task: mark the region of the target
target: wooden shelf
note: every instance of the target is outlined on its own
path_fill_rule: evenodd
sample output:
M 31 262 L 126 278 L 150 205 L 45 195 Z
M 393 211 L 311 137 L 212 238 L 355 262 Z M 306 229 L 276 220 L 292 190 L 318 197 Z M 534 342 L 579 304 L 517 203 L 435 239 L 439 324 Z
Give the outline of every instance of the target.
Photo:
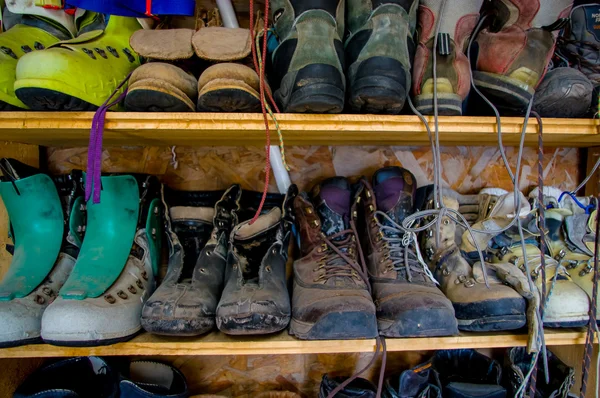
M 310 354 L 369 352 L 375 351 L 375 340 L 347 340 L 303 341 L 290 336 L 285 332 L 270 336 L 238 337 L 227 336 L 217 331 L 204 336 L 196 338 L 172 338 L 143 334 L 130 341 L 109 346 L 93 347 L 60 347 L 42 344 L 4 349 L 0 349 L 0 358 L 58 357 L 98 355 L 107 356 L 147 355 L 243 355 Z M 528 338 L 526 334 L 496 333 L 462 333 L 458 336 L 450 337 L 386 339 L 387 351 L 410 351 L 469 348 L 495 348 L 525 346 Z M 547 346 L 580 345 L 585 344 L 585 331 L 577 329 L 547 330 L 545 334 Z
M 124 146 L 138 145 L 153 146 L 175 145 L 234 146 L 262 146 L 266 142 L 262 114 L 186 113 L 115 113 L 107 114 L 103 145 Z M 348 115 L 316 115 L 282 114 L 277 117 L 287 145 L 430 145 L 425 127 L 416 116 Z M 78 146 L 87 145 L 93 114 L 88 112 L 0 112 L 0 140 L 47 146 Z M 497 145 L 497 138 L 495 117 L 439 117 L 440 142 L 444 145 Z M 599 120 L 587 119 L 544 119 L 544 145 L 549 146 L 588 147 L 600 145 Z M 502 118 L 503 138 L 505 145 L 518 145 L 523 118 Z M 529 123 L 526 136 L 526 145 L 537 146 L 537 123 L 533 118 Z M 276 132 L 272 131 L 273 142 L 277 141 Z M 433 129 L 433 117 L 428 119 Z

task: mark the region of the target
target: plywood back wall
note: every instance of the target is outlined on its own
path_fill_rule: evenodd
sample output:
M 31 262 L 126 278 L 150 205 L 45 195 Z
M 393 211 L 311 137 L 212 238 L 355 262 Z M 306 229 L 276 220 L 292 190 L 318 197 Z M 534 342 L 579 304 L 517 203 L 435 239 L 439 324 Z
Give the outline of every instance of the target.
M 177 169 L 174 165 L 171 147 L 116 147 L 103 149 L 103 172 L 132 172 L 159 175 L 163 182 L 175 189 L 188 190 L 207 190 L 224 189 L 233 183 L 240 183 L 244 189 L 262 190 L 264 186 L 265 153 L 261 147 L 175 147 Z M 358 177 L 362 175 L 370 176 L 380 167 L 394 165 L 402 166 L 408 169 L 416 176 L 419 186 L 431 183 L 433 175 L 432 152 L 428 147 L 340 147 L 313 146 L 309 147 L 287 147 L 285 151 L 290 168 L 291 180 L 304 190 L 308 190 L 317 182 L 327 177 L 336 176 Z M 493 147 L 442 147 L 443 180 L 447 185 L 462 193 L 475 193 L 485 187 L 499 187 L 512 190 L 512 184 L 502 162 L 498 149 Z M 573 189 L 580 179 L 579 150 L 572 148 L 547 148 L 544 157 L 544 183 L 564 189 Z M 87 148 L 45 148 L 49 170 L 54 173 L 66 173 L 73 169 L 85 169 L 87 162 Z M 537 185 L 537 151 L 533 148 L 524 148 L 521 180 L 521 189 L 527 192 Z M 507 148 L 508 158 L 514 170 L 517 154 L 516 148 Z M 269 190 L 274 192 L 278 191 L 271 175 Z

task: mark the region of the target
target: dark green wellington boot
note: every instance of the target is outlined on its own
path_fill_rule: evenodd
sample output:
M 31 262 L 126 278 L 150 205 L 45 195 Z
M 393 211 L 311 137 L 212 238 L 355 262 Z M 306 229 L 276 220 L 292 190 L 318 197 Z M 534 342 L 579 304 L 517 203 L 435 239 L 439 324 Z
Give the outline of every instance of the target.
M 0 184 L 0 195 L 10 218 L 10 234 L 14 243 L 11 251 L 13 254 L 8 271 L 0 285 L 0 347 L 14 346 L 40 341 L 42 317 L 44 311 L 55 299 L 59 290 L 65 283 L 75 263 L 81 243 L 84 221 L 80 208 L 83 198 L 83 192 L 81 184 L 81 172 L 52 177 L 42 173 L 13 159 L 1 159 L 0 164 L 3 174 Z
M 398 114 L 402 109 L 411 86 L 411 66 L 415 48 L 414 37 L 417 20 L 417 11 L 419 3 L 417 0 L 376 0 L 368 2 L 361 0 L 347 0 L 347 26 L 349 36 L 345 43 L 345 51 L 348 68 L 346 72 L 348 80 L 349 103 L 353 110 L 361 112 Z
M 274 27 L 279 43 L 272 56 L 273 70 L 269 77 L 274 91 L 274 95 L 283 112 L 308 113 L 339 113 L 343 110 L 345 98 L 344 55 L 342 40 L 344 33 L 344 18 L 345 0 L 273 0 L 271 4 L 271 14 L 269 20 L 273 21 Z

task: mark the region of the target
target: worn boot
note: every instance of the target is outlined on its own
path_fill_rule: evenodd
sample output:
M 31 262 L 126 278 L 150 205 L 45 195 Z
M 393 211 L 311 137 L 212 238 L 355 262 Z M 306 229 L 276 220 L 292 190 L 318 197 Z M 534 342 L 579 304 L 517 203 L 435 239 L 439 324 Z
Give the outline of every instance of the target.
M 553 31 L 562 27 L 572 7 L 573 0 L 492 0 L 484 9 L 490 23 L 476 36 L 476 56 L 473 75 L 475 85 L 496 106 L 507 111 L 523 113 L 545 73 L 554 50 L 557 35 Z
M 592 100 L 594 87 L 591 81 L 580 71 L 574 68 L 566 67 L 560 67 L 548 71 L 536 90 L 536 94 L 534 98 L 533 109 L 542 117 L 580 118 L 588 114 Z
M 548 368 L 550 379 L 548 385 L 545 380 L 543 360 L 541 354 L 538 359 L 537 376 L 532 378 L 536 379 L 535 390 L 535 395 L 531 398 L 566 398 L 570 396 L 569 392 L 575 383 L 575 369 L 564 363 L 555 355 L 551 351 L 547 350 Z M 505 357 L 505 371 L 504 375 L 505 379 L 504 384 L 508 390 L 509 396 L 517 396 L 517 392 L 522 384 L 531 368 L 534 359 L 532 354 L 528 354 L 525 347 L 515 347 L 507 350 Z M 524 389 L 527 393 L 530 389 L 531 377 Z
M 526 323 L 526 306 L 525 299 L 511 287 L 507 286 L 499 276 L 495 276 L 487 263 L 489 288 L 486 286 L 482 271 L 482 264 L 478 262 L 471 266 L 463 256 L 455 241 L 455 235 L 456 223 L 448 216 L 444 216 L 440 224 L 439 237 L 435 237 L 437 224 L 425 231 L 423 244 L 430 267 L 441 289 L 453 304 L 458 322 L 458 329 L 469 331 L 509 330 L 522 328 Z M 444 197 L 444 205 L 449 208 L 458 209 L 458 203 L 454 198 Z M 440 247 L 437 245 L 438 238 Z
M 418 4 L 417 0 L 402 1 L 394 0 L 367 2 L 360 0 L 347 0 L 347 28 L 349 36 L 345 44 L 346 58 L 348 67 L 347 72 L 350 106 L 357 112 L 398 114 L 402 109 L 409 91 L 411 78 L 410 73 L 415 46 L 414 39 Z
M 189 393 L 185 376 L 175 367 L 155 361 L 137 360 L 130 363 L 126 374 L 122 375 L 119 385 L 120 393 L 119 398 L 185 398 L 189 397 Z
M 417 110 L 423 114 L 430 115 L 434 113 L 433 104 L 434 95 L 437 95 L 438 111 L 440 115 L 461 115 L 463 103 L 470 91 L 470 68 L 466 53 L 469 40 L 479 18 L 479 13 L 483 0 L 470 0 L 466 1 L 448 0 L 421 0 L 419 11 L 419 43 L 415 57 L 413 72 L 413 94 Z M 436 30 L 439 23 L 439 30 L 436 59 L 437 63 L 437 90 L 434 94 L 433 59 L 433 48 Z
M 206 333 L 214 328 L 216 309 L 223 287 L 229 236 L 231 230 L 237 223 L 237 214 L 241 192 L 240 186 L 234 185 L 225 192 L 200 192 L 166 191 L 165 202 L 169 205 L 167 220 L 167 238 L 170 245 L 169 268 L 162 283 L 144 306 L 142 313 L 142 325 L 146 331 L 157 334 L 183 336 L 192 336 Z
M 297 193 L 297 186 L 291 185 L 282 203 L 263 214 L 253 223 L 246 221 L 234 227 L 231 233 L 225 278 L 225 286 L 217 308 L 216 317 L 217 327 L 224 333 L 234 335 L 250 335 L 274 333 L 286 328 L 290 322 L 291 309 L 286 277 L 286 265 L 288 258 L 288 248 L 294 219 L 292 205 Z
M 270 82 L 273 87 L 275 100 L 279 103 L 283 112 L 305 113 L 341 113 L 344 107 L 346 87 L 344 53 L 342 41 L 344 34 L 345 0 L 323 0 L 318 2 L 306 0 L 295 1 L 287 0 L 273 0 L 270 8 L 271 14 L 268 20 L 273 21 L 274 30 L 279 42 L 272 56 L 273 69 L 270 75 Z
M 337 398 L 374 398 L 377 396 L 376 387 L 368 380 L 361 378 L 356 378 L 339 392 L 334 396 Z M 347 379 L 344 377 L 330 377 L 326 374 L 322 377 L 318 398 L 327 398 L 331 392 Z
M 312 340 L 335 339 L 373 338 L 378 335 L 375 306 L 372 299 L 366 267 L 362 262 L 356 227 L 359 196 L 354 199 L 348 180 L 343 177 L 333 177 L 314 187 L 311 200 L 305 192 L 297 197 L 294 204 L 300 238 L 300 248 L 301 256 L 294 264 L 294 282 L 292 302 L 293 307 L 290 333 L 298 338 Z
M 66 281 L 75 263 L 83 235 L 84 220 L 79 207 L 83 202 L 83 192 L 81 184 L 82 172 L 54 177 L 50 177 L 13 159 L 1 159 L 0 163 L 4 174 L 0 183 L 0 195 L 8 213 L 11 229 L 10 233 L 15 244 L 12 248 L 13 256 L 6 275 L 0 284 L 0 317 L 3 321 L 0 325 L 0 347 L 14 346 L 40 341 L 42 317 L 44 311 L 56 298 L 60 289 Z
M 416 187 L 416 179 L 408 170 L 398 167 L 389 167 L 378 170 L 373 177 L 373 189 L 366 179 L 362 178 L 358 193 L 362 202 L 361 212 L 362 228 L 361 241 L 368 268 L 374 299 L 377 309 L 377 320 L 380 335 L 388 337 L 411 337 L 458 335 L 457 324 L 452 304 L 438 288 L 426 264 L 421 260 L 415 235 L 403 231 L 399 227 L 406 216 L 412 214 Z
M 441 386 L 438 373 L 433 367 L 433 358 L 428 361 L 412 369 L 407 370 L 403 372 L 397 377 L 388 378 L 385 382 L 383 396 L 385 398 L 442 398 L 441 392 Z

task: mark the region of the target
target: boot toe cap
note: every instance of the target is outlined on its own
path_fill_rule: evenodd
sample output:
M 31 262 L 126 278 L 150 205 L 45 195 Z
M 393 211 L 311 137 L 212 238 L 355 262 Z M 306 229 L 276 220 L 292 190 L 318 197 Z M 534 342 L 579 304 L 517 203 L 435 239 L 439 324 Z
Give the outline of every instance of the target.
M 2 321 L 0 324 L 0 347 L 21 344 L 40 337 L 42 313 L 44 307 L 40 305 L 27 305 L 19 299 L 4 302 L 0 302 L 0 318 Z

